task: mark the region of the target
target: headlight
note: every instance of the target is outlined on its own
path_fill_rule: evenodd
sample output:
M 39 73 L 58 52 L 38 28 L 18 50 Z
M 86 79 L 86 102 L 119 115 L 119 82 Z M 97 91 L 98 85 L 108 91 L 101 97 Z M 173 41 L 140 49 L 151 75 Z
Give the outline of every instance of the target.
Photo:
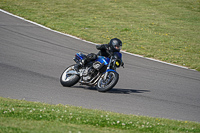
M 120 67 L 121 63 L 121 61 L 120 60 L 116 60 L 115 62 L 115 66 L 118 67 Z

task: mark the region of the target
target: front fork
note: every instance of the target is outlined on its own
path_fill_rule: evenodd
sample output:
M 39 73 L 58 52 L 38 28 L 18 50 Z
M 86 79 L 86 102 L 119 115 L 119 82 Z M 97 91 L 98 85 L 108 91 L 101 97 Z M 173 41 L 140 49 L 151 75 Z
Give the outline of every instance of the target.
M 111 57 L 110 61 L 107 67 L 106 72 L 103 79 L 105 81 L 107 77 L 108 73 L 108 72 L 112 71 L 116 71 L 109 68 L 111 68 L 111 65 L 113 57 Z
M 112 55 L 109 63 L 107 67 L 106 72 L 103 79 L 105 81 L 108 74 L 108 70 L 107 72 L 108 69 L 109 71 L 112 60 Z

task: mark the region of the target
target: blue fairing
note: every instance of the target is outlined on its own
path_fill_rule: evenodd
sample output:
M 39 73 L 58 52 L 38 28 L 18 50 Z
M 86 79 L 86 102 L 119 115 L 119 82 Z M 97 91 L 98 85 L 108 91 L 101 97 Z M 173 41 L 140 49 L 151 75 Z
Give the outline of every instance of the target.
M 110 60 L 110 58 L 107 58 L 103 56 L 97 56 L 99 57 L 95 60 L 98 61 L 101 63 L 104 63 L 104 65 L 108 65 L 108 64 Z
M 101 63 L 104 63 L 105 65 L 109 65 L 108 64 L 110 60 L 111 59 L 103 56 L 97 56 L 99 57 L 95 60 L 98 61 Z M 123 58 L 122 57 L 122 54 L 118 52 L 114 52 L 114 56 L 115 56 L 119 59 Z

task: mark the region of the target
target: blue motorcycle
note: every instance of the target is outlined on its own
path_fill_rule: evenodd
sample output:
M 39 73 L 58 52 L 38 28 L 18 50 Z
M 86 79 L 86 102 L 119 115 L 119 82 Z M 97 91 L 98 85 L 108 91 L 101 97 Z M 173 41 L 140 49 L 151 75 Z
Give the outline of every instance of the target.
M 121 61 L 122 55 L 122 54 L 118 52 L 114 52 L 109 58 L 102 56 L 98 56 L 93 60 L 92 60 L 81 66 L 82 67 L 77 70 L 76 71 L 74 67 L 76 64 L 72 65 L 65 69 L 60 78 L 60 81 L 63 86 L 68 87 L 75 85 L 79 81 L 82 85 L 95 86 L 99 92 L 105 92 L 113 88 L 117 83 L 119 78 L 119 74 L 116 72 L 116 68 L 120 67 L 122 65 L 123 67 L 122 59 Z M 82 64 L 86 56 L 82 53 L 76 53 L 74 60 L 77 64 Z

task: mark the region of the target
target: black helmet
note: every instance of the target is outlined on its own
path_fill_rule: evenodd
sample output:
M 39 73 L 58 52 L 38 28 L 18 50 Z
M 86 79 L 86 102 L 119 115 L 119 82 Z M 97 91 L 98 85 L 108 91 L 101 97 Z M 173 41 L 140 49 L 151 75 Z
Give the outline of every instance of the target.
M 122 41 L 121 40 L 117 38 L 112 38 L 114 39 L 111 39 L 109 44 L 111 48 L 112 51 L 115 52 L 119 52 L 121 50 L 122 46 Z

